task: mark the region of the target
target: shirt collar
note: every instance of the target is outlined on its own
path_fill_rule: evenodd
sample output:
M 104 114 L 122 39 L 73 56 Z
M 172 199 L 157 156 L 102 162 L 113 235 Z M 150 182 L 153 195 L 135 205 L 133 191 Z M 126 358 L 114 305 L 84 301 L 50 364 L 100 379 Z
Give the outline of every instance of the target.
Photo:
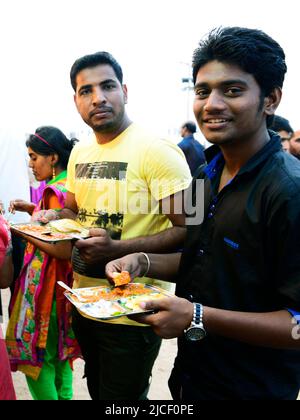
M 276 133 L 270 130 L 269 129 L 270 140 L 239 170 L 238 176 L 248 172 L 252 172 L 254 170 L 269 157 L 282 149 L 280 136 Z M 214 145 L 204 151 L 208 164 L 204 171 L 210 179 L 214 177 L 224 165 L 224 158 L 218 146 Z

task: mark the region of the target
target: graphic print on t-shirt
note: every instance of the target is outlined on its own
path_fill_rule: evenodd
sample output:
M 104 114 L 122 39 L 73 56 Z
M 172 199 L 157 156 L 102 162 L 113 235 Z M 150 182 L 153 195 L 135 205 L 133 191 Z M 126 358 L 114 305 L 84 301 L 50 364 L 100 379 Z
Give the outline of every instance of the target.
M 87 179 L 90 185 L 91 180 L 101 180 L 112 181 L 111 186 L 115 186 L 107 193 L 110 198 L 112 194 L 117 194 L 116 190 L 119 182 L 125 182 L 128 163 L 123 162 L 95 162 L 91 163 L 81 164 L 76 165 L 75 177 L 77 182 L 83 182 Z M 97 227 L 107 229 L 113 239 L 120 239 L 123 225 L 124 215 L 119 209 L 114 209 L 117 211 L 112 211 L 105 207 L 102 202 L 100 206 L 96 206 L 93 209 L 79 208 L 78 215 L 78 219 L 82 224 L 87 225 L 87 223 L 92 227 Z M 102 183 L 106 187 L 108 182 Z M 99 198 L 101 195 L 99 192 Z
M 101 228 L 107 230 L 111 238 L 117 240 L 121 239 L 124 219 L 123 204 L 126 187 L 126 176 L 128 163 L 122 162 L 100 162 L 86 163 L 76 164 L 75 176 L 77 188 L 85 193 L 87 199 L 83 201 L 85 204 L 84 208 L 79 206 L 77 220 L 86 227 L 97 228 Z M 74 271 L 85 276 L 94 277 L 104 276 L 103 269 L 99 264 L 92 265 L 88 265 L 82 260 L 76 247 L 73 250 L 72 262 Z

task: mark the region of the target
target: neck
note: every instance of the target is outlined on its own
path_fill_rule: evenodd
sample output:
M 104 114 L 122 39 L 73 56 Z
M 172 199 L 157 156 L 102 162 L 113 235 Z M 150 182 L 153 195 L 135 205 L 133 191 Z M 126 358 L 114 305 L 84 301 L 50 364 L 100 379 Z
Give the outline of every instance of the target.
M 104 144 L 108 143 L 112 141 L 117 137 L 124 131 L 127 129 L 132 122 L 126 115 L 119 127 L 115 130 L 114 131 L 105 133 L 101 132 L 96 132 L 94 131 L 98 144 Z
M 58 177 L 64 170 L 65 172 L 65 169 L 59 168 L 55 168 L 55 177 L 54 179 Z M 54 178 L 50 178 L 46 180 L 46 183 L 48 183 L 52 181 L 53 179 Z
M 253 142 L 253 139 L 247 141 L 243 141 L 236 143 L 220 145 L 221 150 L 224 157 L 226 170 L 232 177 L 236 175 L 239 171 L 258 151 L 264 147 L 266 143 L 271 139 L 267 131 L 264 131 L 261 135 L 257 136 Z

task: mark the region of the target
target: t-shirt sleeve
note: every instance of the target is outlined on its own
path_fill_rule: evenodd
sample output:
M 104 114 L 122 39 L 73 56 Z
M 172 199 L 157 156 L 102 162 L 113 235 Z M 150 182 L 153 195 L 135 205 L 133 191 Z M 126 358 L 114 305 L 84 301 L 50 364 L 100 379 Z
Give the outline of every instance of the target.
M 178 146 L 167 140 L 158 140 L 153 142 L 146 152 L 143 161 L 143 171 L 145 175 L 145 178 L 152 195 L 157 201 L 161 200 L 178 192 L 187 189 L 191 181 L 191 173 L 183 153 Z

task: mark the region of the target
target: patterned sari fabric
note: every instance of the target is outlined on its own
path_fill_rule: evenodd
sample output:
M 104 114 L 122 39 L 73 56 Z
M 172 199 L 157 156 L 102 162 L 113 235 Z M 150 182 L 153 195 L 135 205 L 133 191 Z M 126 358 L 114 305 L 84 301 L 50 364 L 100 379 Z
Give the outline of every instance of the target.
M 3 340 L 1 325 L 0 326 L 0 400 L 16 400 L 15 392 L 13 386 L 7 353 L 4 338 Z M 8 228 L 5 220 L 0 214 L 0 268 L 7 252 L 7 248 L 9 244 L 9 239 Z
M 0 266 L 1 266 L 4 260 L 7 250 L 7 248 L 9 244 L 9 229 L 6 221 L 2 215 L 0 215 Z
M 25 253 L 23 268 L 17 280 L 11 305 L 11 315 L 7 330 L 6 340 L 12 371 L 19 370 L 34 379 L 38 378 L 43 363 L 48 334 L 49 323 L 53 300 L 56 299 L 58 328 L 59 332 L 58 355 L 59 360 L 69 360 L 70 362 L 79 356 L 79 349 L 71 327 L 71 305 L 63 295 L 64 290 L 57 285 L 57 281 L 62 280 L 71 287 L 72 283 L 72 272 L 70 262 L 66 260 L 58 260 L 50 256 L 28 243 Z M 66 172 L 65 172 L 48 184 L 44 191 L 42 199 L 34 211 L 44 210 L 49 208 L 47 196 L 55 194 L 62 209 L 65 199 L 65 190 Z

